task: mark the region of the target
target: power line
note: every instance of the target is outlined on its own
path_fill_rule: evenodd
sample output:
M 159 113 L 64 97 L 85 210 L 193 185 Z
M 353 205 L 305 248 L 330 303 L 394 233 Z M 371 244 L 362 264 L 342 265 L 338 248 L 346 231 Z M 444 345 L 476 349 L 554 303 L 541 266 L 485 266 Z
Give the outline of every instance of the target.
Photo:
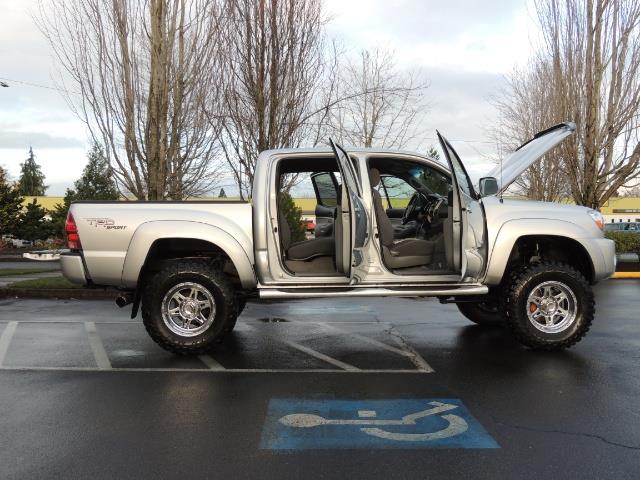
M 21 80 L 7 78 L 5 77 L 0 77 L 0 80 L 16 83 L 38 88 L 42 88 L 68 93 L 75 93 L 65 89 L 49 85 L 45 85 Z M 495 142 L 489 141 L 466 139 L 450 139 L 450 141 L 455 142 L 470 143 L 495 144 Z M 434 137 L 425 137 L 424 136 L 425 140 L 434 141 L 438 140 Z
M 43 88 L 53 90 L 69 93 L 69 91 L 65 89 L 60 88 L 48 85 L 46 85 L 30 82 L 19 80 L 2 77 L 0 77 L 0 80 L 3 80 L 9 82 L 21 84 L 25 85 L 39 88 Z

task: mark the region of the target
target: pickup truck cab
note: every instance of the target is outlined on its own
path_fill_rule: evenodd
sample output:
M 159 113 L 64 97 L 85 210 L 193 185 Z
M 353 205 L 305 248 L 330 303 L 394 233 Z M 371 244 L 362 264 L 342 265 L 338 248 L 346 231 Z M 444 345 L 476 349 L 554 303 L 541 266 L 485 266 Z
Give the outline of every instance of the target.
M 152 338 L 165 349 L 182 354 L 196 354 L 210 349 L 232 329 L 248 298 L 275 299 L 347 296 L 437 297 L 440 301 L 456 303 L 464 316 L 479 324 L 507 324 L 522 344 L 539 349 L 562 349 L 573 345 L 587 333 L 595 313 L 591 285 L 611 275 L 615 269 L 614 243 L 603 236 L 604 218 L 597 212 L 583 207 L 502 198 L 503 190 L 532 163 L 576 130 L 572 123 L 564 123 L 539 133 L 474 186 L 452 144 L 438 134 L 449 167 L 421 154 L 373 149 L 345 149 L 331 142 L 331 149 L 282 149 L 262 152 L 257 163 L 251 204 L 239 201 L 179 202 L 76 202 L 70 207 L 66 227 L 70 252 L 61 256 L 62 273 L 71 281 L 89 286 L 115 286 L 124 292 L 116 301 L 122 306 L 133 302 L 132 318 L 141 304 L 143 322 Z M 315 235 L 308 239 L 286 218 L 287 185 L 307 185 L 315 194 Z

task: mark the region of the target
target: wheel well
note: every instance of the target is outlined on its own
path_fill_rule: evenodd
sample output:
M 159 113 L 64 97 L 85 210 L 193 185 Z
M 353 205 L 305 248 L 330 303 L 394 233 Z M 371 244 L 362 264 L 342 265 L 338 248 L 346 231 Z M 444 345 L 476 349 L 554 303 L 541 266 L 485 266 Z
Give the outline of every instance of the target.
M 207 259 L 220 264 L 222 271 L 230 277 L 234 284 L 240 285 L 239 275 L 233 262 L 223 249 L 212 243 L 201 239 L 183 238 L 163 238 L 155 241 L 151 246 L 139 275 L 139 282 L 143 277 L 159 271 L 166 262 L 178 259 L 191 258 L 198 258 Z
M 540 260 L 545 260 L 561 262 L 570 265 L 580 271 L 590 283 L 593 282 L 594 274 L 593 266 L 589 255 L 585 248 L 577 241 L 568 237 L 545 235 L 531 235 L 519 237 L 514 245 L 510 255 L 507 268 L 510 270 L 515 267 L 528 264 Z
M 148 277 L 161 270 L 166 263 L 175 260 L 189 258 L 205 259 L 217 263 L 225 274 L 229 276 L 233 284 L 238 289 L 242 288 L 238 272 L 233 262 L 223 249 L 212 243 L 201 239 L 183 238 L 165 238 L 154 241 L 148 252 L 138 277 L 137 287 L 134 292 L 131 318 L 136 318 L 141 299 L 141 286 Z

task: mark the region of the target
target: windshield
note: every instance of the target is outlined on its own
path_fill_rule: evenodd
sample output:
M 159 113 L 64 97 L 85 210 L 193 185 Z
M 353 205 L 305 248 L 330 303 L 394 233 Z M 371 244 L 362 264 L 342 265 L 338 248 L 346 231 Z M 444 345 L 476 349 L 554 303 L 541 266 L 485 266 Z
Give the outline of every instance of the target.
M 414 164 L 409 170 L 409 175 L 407 182 L 415 188 L 423 193 L 430 194 L 434 193 L 445 197 L 451 189 L 451 183 L 448 176 L 436 170 L 423 165 Z

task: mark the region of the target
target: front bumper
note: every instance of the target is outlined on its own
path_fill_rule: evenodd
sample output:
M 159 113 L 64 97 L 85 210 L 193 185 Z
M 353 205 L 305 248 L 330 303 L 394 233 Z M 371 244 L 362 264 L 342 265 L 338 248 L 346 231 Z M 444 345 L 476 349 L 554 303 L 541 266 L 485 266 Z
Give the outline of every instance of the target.
M 87 285 L 87 280 L 83 260 L 81 254 L 76 252 L 68 252 L 60 254 L 60 263 L 62 272 L 64 277 L 71 282 L 76 284 Z
M 596 256 L 592 254 L 594 273 L 594 283 L 601 280 L 608 278 L 615 273 L 616 266 L 615 243 L 613 240 L 602 238 L 591 240 L 596 248 L 596 249 L 600 251 L 600 259 Z

